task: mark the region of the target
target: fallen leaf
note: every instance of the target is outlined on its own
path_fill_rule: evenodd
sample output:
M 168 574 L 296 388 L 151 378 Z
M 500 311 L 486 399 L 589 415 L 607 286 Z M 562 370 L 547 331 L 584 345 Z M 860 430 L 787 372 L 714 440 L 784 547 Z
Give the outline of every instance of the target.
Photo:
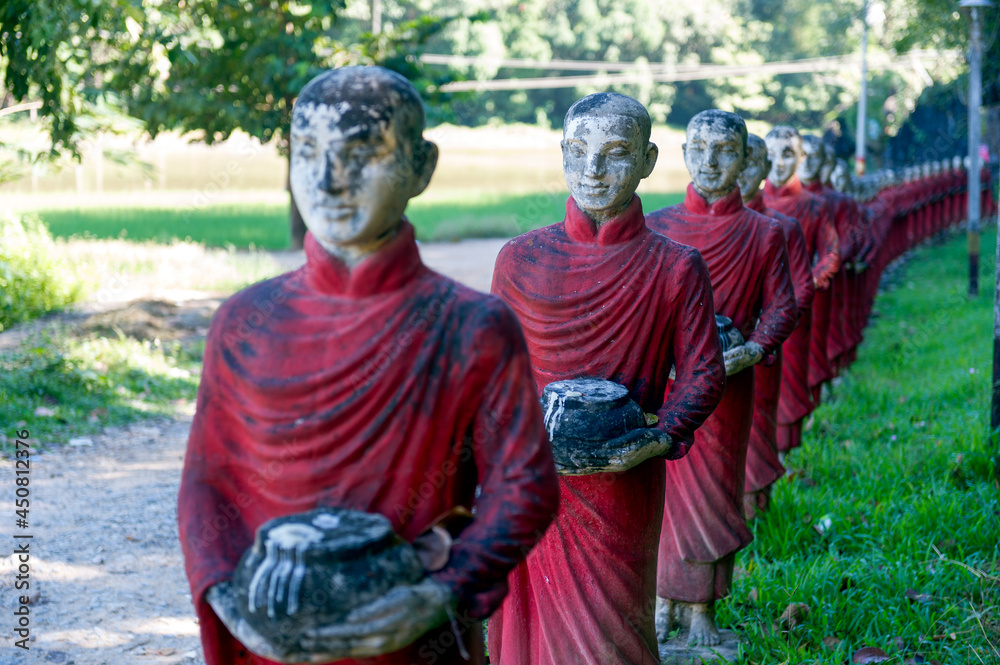
M 790 603 L 778 619 L 776 631 L 783 630 L 790 630 L 803 623 L 810 611 L 809 605 L 802 603 Z
M 759 591 L 757 587 L 752 587 L 749 593 L 749 599 L 751 603 L 757 604 L 759 599 Z
M 916 592 L 916 589 L 909 588 L 904 593 L 905 597 L 912 603 L 918 603 L 925 604 L 930 602 L 933 598 L 930 594 Z
M 851 662 L 857 664 L 878 663 L 890 660 L 889 656 L 881 649 L 874 647 L 864 647 L 854 652 Z
M 835 649 L 841 644 L 843 640 L 833 636 L 823 637 L 822 641 L 823 645 L 830 649 Z
M 51 417 L 55 416 L 55 411 L 47 407 L 43 406 L 38 406 L 34 411 L 34 416 L 45 417 Z
M 903 651 L 906 649 L 906 645 L 902 637 L 896 636 L 893 641 L 893 644 L 897 652 L 898 651 Z
M 925 665 L 929 662 L 919 653 L 912 657 L 907 659 L 903 662 L 903 665 Z

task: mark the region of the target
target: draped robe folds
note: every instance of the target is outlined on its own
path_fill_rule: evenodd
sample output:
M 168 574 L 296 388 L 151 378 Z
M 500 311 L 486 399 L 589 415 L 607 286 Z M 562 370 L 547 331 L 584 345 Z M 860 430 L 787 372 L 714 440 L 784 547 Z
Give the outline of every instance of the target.
M 859 244 L 858 233 L 858 211 L 854 200 L 817 180 L 803 187 L 804 189 L 820 196 L 825 200 L 837 233 L 839 244 L 840 266 L 830 283 L 828 296 L 830 301 L 829 321 L 825 347 L 827 360 L 830 365 L 831 375 L 837 375 L 841 362 L 841 358 L 856 342 L 849 312 L 849 273 L 846 264 L 853 261 Z
M 814 194 L 805 191 L 797 176 L 793 176 L 783 187 L 775 187 L 769 180 L 764 183 L 764 202 L 767 207 L 799 221 L 806 239 L 807 252 L 812 264 L 813 280 L 828 279 L 840 267 L 839 240 L 832 222 L 825 213 L 825 202 Z M 815 315 L 816 301 L 814 296 L 813 306 L 783 345 L 783 365 L 778 417 L 779 426 L 793 427 L 813 411 L 817 404 L 809 385 L 811 355 L 812 327 Z M 783 452 L 800 445 L 799 433 L 796 428 L 789 440 L 782 443 Z
M 348 508 L 384 514 L 403 538 L 412 540 L 457 505 L 475 509 L 475 519 L 456 539 L 448 565 L 434 576 L 458 598 L 461 630 L 475 662 L 481 662 L 482 640 L 478 620 L 495 610 L 506 591 L 506 576 L 544 532 L 559 505 L 557 477 L 534 389 L 528 352 L 515 317 L 501 301 L 462 286 L 426 268 L 420 261 L 411 225 L 405 221 L 396 238 L 350 270 L 306 234 L 306 264 L 303 268 L 251 286 L 227 300 L 215 315 L 206 342 L 203 372 L 180 485 L 178 517 L 186 568 L 200 624 L 207 665 L 267 664 L 271 661 L 251 655 L 226 629 L 205 599 L 206 589 L 230 577 L 263 521 L 324 506 Z M 368 665 L 463 664 L 451 627 L 443 626 L 396 653 L 360 661 Z
M 708 602 L 707 592 L 718 598 L 728 592 L 728 585 L 711 590 L 693 588 L 685 563 L 713 563 L 746 546 L 753 539 L 745 523 L 743 500 L 746 454 L 753 414 L 754 396 L 754 370 L 749 368 L 727 378 L 726 390 L 721 403 L 695 434 L 695 445 L 684 459 L 666 464 L 667 488 L 660 541 L 657 592 L 661 597 L 687 602 Z M 776 351 L 795 326 L 796 307 L 785 240 L 780 226 L 765 216 L 744 207 L 739 188 L 711 205 L 689 184 L 684 203 L 657 211 L 646 218 L 650 227 L 671 239 L 697 248 L 708 265 L 716 312 L 731 318 L 746 340 L 758 343 L 767 355 Z
M 645 411 L 659 415 L 658 426 L 680 444 L 679 455 L 687 451 L 696 430 L 720 400 L 725 380 L 707 267 L 697 252 L 647 229 L 638 196 L 626 210 L 599 227 L 569 198 L 564 222 L 524 234 L 507 243 L 497 258 L 492 290 L 512 306 L 523 327 L 535 373 L 537 396 L 549 382 L 586 376 L 612 380 L 627 387 L 631 396 Z M 558 515 L 543 540 L 509 576 L 510 593 L 489 624 L 490 662 L 502 665 L 654 665 L 659 663 L 653 618 L 657 546 L 665 487 L 663 459 L 651 459 L 625 472 L 560 477 L 561 503 Z M 670 367 L 676 365 L 676 378 L 667 395 Z
M 769 366 L 760 362 L 754 367 L 755 379 L 755 395 L 753 419 L 747 454 L 744 490 L 747 494 L 764 490 L 784 475 L 785 469 L 778 454 L 777 427 L 777 416 L 782 374 L 783 354 L 780 348 L 775 352 L 775 362 Z M 749 209 L 773 219 L 782 229 L 788 251 L 790 272 L 796 301 L 797 325 L 810 322 L 811 308 L 814 292 L 810 258 L 807 251 L 805 236 L 798 221 L 765 206 L 762 191 L 744 205 Z

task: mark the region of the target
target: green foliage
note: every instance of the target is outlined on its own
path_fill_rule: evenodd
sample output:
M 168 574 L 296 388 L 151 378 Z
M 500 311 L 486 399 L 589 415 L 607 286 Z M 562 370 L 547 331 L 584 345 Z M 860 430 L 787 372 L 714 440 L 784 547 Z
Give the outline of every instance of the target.
M 83 291 L 83 284 L 69 266 L 56 255 L 52 237 L 47 228 L 34 216 L 22 216 L 5 215 L 0 217 L 0 331 L 18 322 L 26 321 L 48 312 L 62 308 L 79 298 Z
M 203 342 L 193 346 L 136 340 L 131 338 L 75 337 L 65 331 L 25 341 L 19 348 L 0 354 L 0 421 L 13 426 L 22 421 L 29 424 L 33 439 L 49 443 L 65 443 L 70 437 L 100 431 L 102 426 L 114 426 L 149 417 L 176 413 L 178 403 L 193 400 L 196 394 Z M 40 407 L 52 415 L 34 415 Z
M 992 458 L 996 451 L 987 434 L 989 425 L 991 297 L 970 301 L 965 297 L 965 242 L 952 239 L 946 246 L 917 250 L 895 285 L 877 303 L 878 318 L 868 331 L 857 362 L 816 415 L 803 447 L 788 457 L 789 477 L 776 484 L 772 510 L 754 525 L 756 540 L 740 557 L 741 576 L 720 611 L 720 623 L 741 627 L 747 639 L 744 652 L 746 663 L 808 662 L 841 665 L 857 649 L 868 645 L 886 650 L 898 663 L 917 654 L 946 663 L 995 662 L 1000 626 L 993 610 L 1000 601 L 1000 544 L 995 520 L 1000 508 Z M 811 610 L 807 618 L 788 632 L 774 626 L 789 603 L 806 603 Z M 988 266 L 982 292 L 991 293 L 993 266 Z M 996 242 L 994 232 L 983 244 Z
M 47 121 L 53 152 L 66 147 L 75 155 L 82 128 L 93 129 L 94 122 L 80 122 L 83 118 L 98 119 L 94 112 L 105 98 L 111 83 L 121 76 L 122 65 L 130 64 L 136 70 L 150 65 L 141 37 L 146 18 L 141 0 L 6 0 L 0 7 L 0 93 L 4 90 L 16 101 L 42 100 L 41 116 Z M 7 106 L 0 95 L 0 106 Z

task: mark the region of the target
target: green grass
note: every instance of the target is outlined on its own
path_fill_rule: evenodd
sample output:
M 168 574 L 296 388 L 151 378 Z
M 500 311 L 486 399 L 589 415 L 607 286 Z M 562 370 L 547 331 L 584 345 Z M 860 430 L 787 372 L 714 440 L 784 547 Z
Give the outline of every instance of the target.
M 916 251 L 890 291 L 881 295 L 875 307 L 880 315 L 869 329 L 859 357 L 829 401 L 818 410 L 803 447 L 788 458 L 789 476 L 776 485 L 772 511 L 754 525 L 756 540 L 739 558 L 744 573 L 735 583 L 732 596 L 720 605 L 720 624 L 741 629 L 748 640 L 743 652 L 747 663 L 845 663 L 856 649 L 867 646 L 883 648 L 897 664 L 918 654 L 945 664 L 1000 663 L 1000 496 L 994 476 L 988 426 L 991 377 L 993 259 L 983 269 L 982 296 L 971 302 L 965 297 L 967 260 L 962 240 L 954 238 L 945 245 Z M 784 634 L 772 628 L 789 603 L 806 603 L 812 610 L 801 625 Z M 994 247 L 995 230 L 983 239 L 983 247 Z M 907 598 L 907 590 L 922 594 L 916 602 Z M 828 529 L 813 528 L 823 520 Z
M 174 414 L 195 398 L 204 343 L 188 344 L 141 341 L 122 336 L 111 338 L 93 336 L 78 337 L 66 330 L 48 332 L 28 340 L 15 350 L 0 354 L 0 422 L 5 426 L 0 435 L 8 437 L 2 448 L 7 451 L 11 449 L 15 430 L 28 429 L 34 445 L 65 443 L 72 437 L 95 433 L 107 426 L 119 426 L 147 418 Z M 48 410 L 36 416 L 39 407 Z
M 38 213 L 56 237 L 86 236 L 96 238 L 123 238 L 133 241 L 152 241 L 164 243 L 188 239 L 213 247 L 234 246 L 238 248 L 287 249 L 289 245 L 287 207 L 282 204 L 255 203 L 251 204 L 218 204 L 187 208 L 141 207 L 107 207 L 39 209 Z M 407 215 L 416 228 L 418 239 L 426 241 L 489 237 L 508 237 L 560 221 L 564 216 L 566 193 L 555 194 L 499 195 L 474 195 L 460 199 L 423 196 L 413 200 L 407 210 Z M 643 198 L 644 208 L 649 211 L 682 201 L 683 194 L 645 194 Z

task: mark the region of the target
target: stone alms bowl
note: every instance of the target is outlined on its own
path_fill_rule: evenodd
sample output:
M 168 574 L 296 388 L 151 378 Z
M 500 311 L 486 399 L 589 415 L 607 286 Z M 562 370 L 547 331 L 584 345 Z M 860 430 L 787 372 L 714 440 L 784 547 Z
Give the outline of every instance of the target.
M 604 445 L 632 430 L 647 427 L 644 411 L 630 397 L 625 387 L 611 381 L 597 379 L 581 378 L 552 382 L 544 388 L 541 400 L 545 417 L 544 421 L 557 463 L 566 468 L 576 468 L 575 460 L 585 458 L 589 460 L 609 460 L 617 454 L 618 449 Z
M 730 318 L 722 315 L 717 314 L 715 318 L 718 332 L 723 352 L 731 350 L 746 343 L 741 333 L 735 326 Z
M 257 530 L 253 545 L 244 553 L 234 573 L 233 584 L 240 613 L 247 623 L 278 649 L 301 651 L 299 640 L 306 629 L 342 622 L 350 612 L 383 596 L 397 585 L 416 583 L 424 577 L 424 570 L 413 547 L 395 534 L 389 520 L 382 515 L 346 509 L 322 508 L 313 511 L 269 520 Z

